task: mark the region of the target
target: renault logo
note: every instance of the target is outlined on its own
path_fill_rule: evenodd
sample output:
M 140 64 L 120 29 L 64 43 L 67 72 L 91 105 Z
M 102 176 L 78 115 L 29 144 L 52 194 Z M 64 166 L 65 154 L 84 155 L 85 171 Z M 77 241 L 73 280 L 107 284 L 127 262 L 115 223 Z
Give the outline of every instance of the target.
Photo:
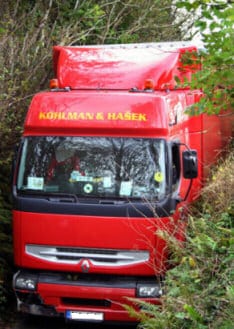
M 81 269 L 83 273 L 88 273 L 90 268 L 90 264 L 88 260 L 86 259 L 84 260 L 82 260 L 81 265 Z

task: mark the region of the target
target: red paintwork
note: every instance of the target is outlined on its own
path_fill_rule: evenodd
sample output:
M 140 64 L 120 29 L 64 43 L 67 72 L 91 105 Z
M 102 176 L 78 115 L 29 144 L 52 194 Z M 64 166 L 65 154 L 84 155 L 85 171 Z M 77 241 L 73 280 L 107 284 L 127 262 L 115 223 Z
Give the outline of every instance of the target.
M 81 92 L 71 91 L 73 92 L 50 93 L 52 92 L 37 94 L 34 98 L 31 104 L 25 123 L 25 135 L 46 135 L 50 134 L 61 135 L 79 135 L 83 133 L 93 135 L 96 131 L 96 134 L 107 135 L 106 130 L 112 135 L 119 134 L 119 130 L 127 132 L 129 136 L 135 133 L 135 135 L 150 136 L 157 134 L 164 136 L 167 134 L 167 119 L 164 114 L 164 99 L 155 95 L 146 95 L 120 92 Z M 127 114 L 125 119 L 117 120 L 116 118 L 123 113 Z
M 166 229 L 169 233 L 175 230 L 174 223 L 173 226 L 169 218 L 149 218 L 141 219 L 137 218 L 101 217 L 50 214 L 24 213 L 20 211 L 14 211 L 15 233 L 14 245 L 15 249 L 15 262 L 20 267 L 66 271 L 67 270 L 74 272 L 81 270 L 79 262 L 76 266 L 65 264 L 54 264 L 38 259 L 35 262 L 35 258 L 25 253 L 24 247 L 26 244 L 51 245 L 60 246 L 100 248 L 134 250 L 150 250 L 151 256 L 149 262 L 142 265 L 122 266 L 115 268 L 106 266 L 101 268 L 93 265 L 89 273 L 106 273 L 130 275 L 146 275 L 163 274 L 165 270 L 163 260 L 166 256 L 165 246 L 165 242 L 158 237 L 154 232 Z M 154 260 L 154 252 L 156 252 L 157 256 Z
M 77 298 L 78 295 L 80 299 L 81 298 L 95 298 L 95 300 L 108 300 L 112 298 L 110 307 L 92 307 L 86 306 L 85 311 L 99 312 L 103 312 L 105 315 L 105 321 L 124 321 L 128 322 L 132 321 L 136 321 L 135 319 L 130 317 L 126 311 L 123 306 L 125 304 L 132 305 L 135 309 L 136 307 L 133 302 L 127 300 L 125 296 L 128 296 L 128 298 L 136 298 L 134 289 L 125 289 L 115 288 L 117 289 L 102 287 L 86 287 L 66 286 L 68 285 L 60 286 L 53 286 L 46 284 L 39 284 L 38 291 L 47 305 L 54 305 L 58 313 L 64 313 L 69 307 L 68 305 L 64 304 L 61 297 Z M 145 301 L 150 302 L 154 304 L 160 304 L 159 299 L 145 299 Z M 77 311 L 83 311 L 85 307 L 76 306 L 72 306 L 72 310 Z
M 129 45 L 102 47 L 101 46 L 89 47 L 54 47 L 54 67 L 55 73 L 58 78 L 61 87 L 70 87 L 73 89 L 121 89 L 128 90 L 134 87 L 144 89 L 144 83 L 146 79 L 153 79 L 155 83 L 155 89 L 170 89 L 175 87 L 176 83 L 174 77 L 177 76 L 182 79 L 187 78 L 191 75 L 191 67 L 184 67 L 183 71 L 178 69 L 182 67 L 181 58 L 184 52 L 191 52 L 196 51 L 196 47 L 192 46 L 181 47 L 182 45 L 176 47 L 164 44 L 161 45 L 153 44 L 147 45 Z
M 180 78 L 189 77 L 192 71 L 198 67 L 188 67 L 181 72 L 181 55 L 186 51 L 193 51 L 196 47 L 167 46 L 166 50 L 156 45 L 138 47 L 134 46 L 92 47 L 54 47 L 54 64 L 55 74 L 59 81 L 60 88 L 69 87 L 76 89 L 68 92 L 43 92 L 34 96 L 25 121 L 24 136 L 42 136 L 53 135 L 151 137 L 163 138 L 167 140 L 179 140 L 198 152 L 199 168 L 199 177 L 193 181 L 192 189 L 186 202 L 189 202 L 198 196 L 203 182 L 208 173 L 206 167 L 213 163 L 220 149 L 230 134 L 230 124 L 228 117 L 209 116 L 203 115 L 190 118 L 183 110 L 200 99 L 201 91 L 175 89 L 174 76 L 178 74 Z M 68 215 L 29 213 L 13 210 L 14 247 L 15 263 L 20 268 L 57 271 L 80 272 L 80 265 L 58 265 L 33 258 L 25 253 L 25 244 L 31 244 L 99 248 L 136 249 L 150 250 L 150 261 L 144 264 L 119 267 L 91 267 L 90 273 L 137 275 L 148 275 L 163 274 L 166 269 L 165 263 L 167 255 L 164 241 L 155 234 L 156 231 L 162 229 L 174 234 L 179 241 L 183 241 L 184 237 L 186 210 L 187 203 L 181 202 L 172 218 L 133 218 L 99 217 Z M 106 320 L 131 320 L 120 304 L 125 301 L 123 296 L 135 297 L 135 291 L 128 289 L 97 288 L 39 284 L 38 292 L 46 304 L 55 306 L 59 313 L 71 308 L 62 304 L 61 297 L 105 298 L 113 300 L 111 308 L 104 310 Z M 128 92 L 131 87 L 144 88 L 145 79 L 153 79 L 155 83 L 155 91 L 148 93 Z M 189 181 L 181 177 L 180 196 L 184 197 L 188 189 Z M 73 309 L 98 311 L 93 307 L 72 307 Z M 147 301 L 158 303 L 157 299 Z

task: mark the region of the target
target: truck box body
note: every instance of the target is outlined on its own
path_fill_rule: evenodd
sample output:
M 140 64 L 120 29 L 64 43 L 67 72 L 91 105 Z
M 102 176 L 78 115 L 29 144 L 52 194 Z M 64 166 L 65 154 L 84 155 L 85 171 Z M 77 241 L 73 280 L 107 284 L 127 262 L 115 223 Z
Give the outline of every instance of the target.
M 134 321 L 123 307 L 128 297 L 137 298 L 158 304 L 163 290 L 163 278 L 169 266 L 167 244 L 157 232 L 165 231 L 183 243 L 186 224 L 187 205 L 198 196 L 210 166 L 214 162 L 227 140 L 231 129 L 226 117 L 211 116 L 201 115 L 191 118 L 184 112 L 201 98 L 201 90 L 177 89 L 174 77 L 189 78 L 194 70 L 194 66 L 182 68 L 181 56 L 185 53 L 195 51 L 196 47 L 174 43 L 164 44 L 82 47 L 54 47 L 54 69 L 58 84 L 58 88 L 36 94 L 31 103 L 26 117 L 22 141 L 15 170 L 13 189 L 14 205 L 13 213 L 14 249 L 15 263 L 19 270 L 14 277 L 14 288 L 16 292 L 19 311 L 52 316 L 62 316 L 72 320 L 95 321 Z M 183 156 L 186 147 L 196 151 L 199 175 L 186 177 Z

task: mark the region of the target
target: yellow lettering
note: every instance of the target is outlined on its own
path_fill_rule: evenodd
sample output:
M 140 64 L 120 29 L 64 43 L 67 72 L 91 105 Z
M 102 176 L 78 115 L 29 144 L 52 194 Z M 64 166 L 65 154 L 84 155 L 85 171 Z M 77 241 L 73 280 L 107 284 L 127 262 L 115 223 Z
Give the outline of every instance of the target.
M 131 120 L 131 113 L 130 112 L 126 112 L 125 114 L 124 112 L 124 120 L 132 121 Z
M 81 113 L 78 113 L 78 115 L 76 119 L 79 120 L 85 120 L 85 115 L 82 111 Z
M 79 112 L 81 113 L 73 112 L 54 112 L 56 111 L 42 112 L 43 111 L 39 112 L 39 120 L 93 120 L 103 120 L 105 119 L 104 114 L 103 112 L 94 113 L 90 112 Z M 107 119 L 110 120 L 131 121 L 147 121 L 147 119 L 146 114 L 142 113 L 120 112 L 114 113 L 110 112 L 108 113 L 107 114 Z
M 123 113 L 119 113 L 116 115 L 116 119 L 119 120 L 124 120 Z
M 89 112 L 86 113 L 86 118 L 89 120 L 93 120 L 94 118 L 94 114 Z
M 107 116 L 108 120 L 116 120 L 116 114 L 114 113 L 108 113 Z
M 140 121 L 139 118 L 139 114 L 137 113 L 133 113 L 132 116 L 132 120 L 135 121 Z
M 132 121 L 146 121 L 146 117 L 145 114 L 139 113 L 132 113 Z
M 70 120 L 76 120 L 77 118 L 77 113 L 75 112 L 68 112 L 67 115 L 67 119 Z
M 146 114 L 140 113 L 139 116 L 139 121 L 147 121 Z
M 53 120 L 54 118 L 54 116 L 55 112 L 51 112 L 53 111 L 49 112 L 46 114 L 46 119 L 49 120 Z
M 135 121 L 147 121 L 146 114 L 142 113 L 135 113 L 127 112 L 125 113 L 119 112 L 117 113 L 108 113 L 107 115 L 107 119 L 110 120 L 118 120 Z
M 66 112 L 58 112 L 58 119 L 61 120 L 66 120 L 65 113 Z
M 40 112 L 39 115 L 39 120 L 45 120 L 46 118 L 46 116 L 44 112 Z
M 102 112 L 98 112 L 97 114 L 96 112 L 96 120 L 104 120 L 104 114 Z

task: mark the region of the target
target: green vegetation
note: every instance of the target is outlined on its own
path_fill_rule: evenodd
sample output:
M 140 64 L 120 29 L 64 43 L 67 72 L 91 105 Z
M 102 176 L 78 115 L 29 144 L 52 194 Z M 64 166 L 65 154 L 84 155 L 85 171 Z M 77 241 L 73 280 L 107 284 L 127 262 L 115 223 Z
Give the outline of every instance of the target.
M 9 171 L 5 172 L 2 171 L 3 167 L 1 169 L 1 189 L 5 192 L 5 196 L 0 190 L 0 220 L 1 218 L 0 227 L 0 242 L 1 246 L 0 253 L 0 314 L 2 314 L 5 309 L 4 307 L 9 298 L 11 294 L 10 290 L 11 282 L 10 278 L 13 264 L 12 259 L 12 237 L 10 221 L 11 215 L 11 210 L 9 197 L 10 193 L 9 182 Z
M 176 244 L 170 243 L 172 253 L 174 254 L 173 260 L 177 262 L 178 266 L 169 271 L 167 275 L 165 284 L 166 294 L 163 298 L 161 307 L 144 304 L 145 312 L 137 315 L 142 322 L 139 327 L 146 329 L 168 328 L 199 329 L 229 329 L 233 328 L 234 316 L 233 312 L 234 306 L 234 185 L 234 173 L 232 169 L 234 162 L 233 148 L 226 160 L 222 160 L 214 171 L 209 183 L 204 189 L 199 204 L 195 205 L 189 219 L 187 240 L 185 248 L 181 248 Z
M 201 50 L 199 57 L 196 60 L 202 63 L 202 70 L 196 73 L 193 77 L 191 87 L 197 89 L 202 88 L 204 96 L 198 104 L 192 108 L 192 113 L 198 114 L 204 112 L 211 114 L 214 113 L 220 113 L 222 110 L 230 108 L 233 110 L 234 106 L 234 77 L 233 73 L 234 65 L 234 52 L 233 48 L 234 38 L 234 5 L 233 1 L 221 0 L 193 0 L 189 1 L 185 0 L 176 1 L 178 7 L 185 9 L 194 17 L 194 25 L 201 36 L 204 46 L 204 50 Z

